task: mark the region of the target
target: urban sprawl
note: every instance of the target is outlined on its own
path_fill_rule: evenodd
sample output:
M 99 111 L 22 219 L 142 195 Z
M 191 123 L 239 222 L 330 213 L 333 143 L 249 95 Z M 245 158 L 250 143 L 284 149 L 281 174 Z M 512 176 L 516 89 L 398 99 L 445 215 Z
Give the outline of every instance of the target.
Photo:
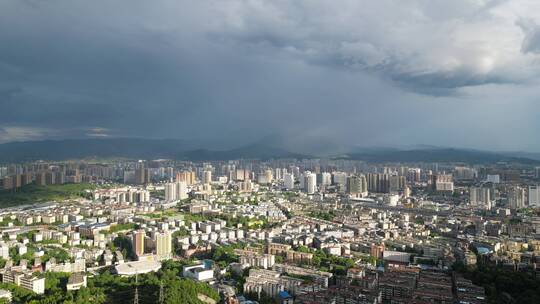
M 299 303 L 370 303 L 488 303 L 487 294 L 505 295 L 512 304 L 516 295 L 487 288 L 478 278 L 478 270 L 485 275 L 499 271 L 527 276 L 534 280 L 540 277 L 537 263 L 540 259 L 540 167 L 510 163 L 482 164 L 446 163 L 392 163 L 376 164 L 359 161 L 314 159 L 303 160 L 279 159 L 194 162 L 165 160 L 38 162 L 0 165 L 0 193 L 9 207 L 0 210 L 0 279 L 0 301 L 20 303 L 83 303 L 88 300 L 97 303 Z M 23 199 L 35 192 L 59 196 L 49 201 L 38 198 Z

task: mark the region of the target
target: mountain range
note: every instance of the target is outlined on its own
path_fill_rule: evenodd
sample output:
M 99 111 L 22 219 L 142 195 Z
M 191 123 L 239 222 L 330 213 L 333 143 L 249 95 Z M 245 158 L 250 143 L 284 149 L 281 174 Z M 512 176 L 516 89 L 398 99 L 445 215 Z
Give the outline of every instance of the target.
M 0 163 L 45 160 L 91 159 L 110 158 L 143 159 L 170 159 L 199 161 L 208 160 L 253 159 L 304 158 L 327 157 L 338 159 L 363 160 L 369 162 L 450 162 L 483 163 L 509 162 L 535 165 L 540 163 L 540 155 L 532 153 L 516 152 L 490 152 L 478 150 L 424 146 L 405 149 L 391 148 L 366 148 L 337 146 L 332 149 L 331 142 L 323 142 L 309 145 L 295 146 L 293 142 L 287 142 L 274 138 L 265 138 L 254 143 L 236 148 L 219 150 L 206 148 L 203 144 L 194 141 L 175 139 L 110 138 L 103 139 L 74 139 L 15 142 L 0 144 Z M 323 146 L 323 150 L 316 149 Z
M 0 162 L 14 162 L 44 160 L 59 160 L 101 158 L 151 159 L 206 160 L 222 160 L 246 158 L 253 159 L 286 158 L 303 158 L 308 156 L 297 153 L 289 152 L 278 147 L 273 147 L 258 143 L 227 150 L 211 150 L 202 147 L 200 143 L 186 140 L 172 139 L 111 138 L 105 139 L 74 139 L 15 142 L 0 144 Z

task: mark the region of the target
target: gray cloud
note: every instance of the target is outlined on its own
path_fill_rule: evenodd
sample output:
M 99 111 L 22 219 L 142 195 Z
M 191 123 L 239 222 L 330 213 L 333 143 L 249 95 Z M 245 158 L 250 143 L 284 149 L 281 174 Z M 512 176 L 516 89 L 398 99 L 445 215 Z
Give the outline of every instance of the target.
M 402 87 L 420 93 L 452 94 L 454 89 L 496 83 L 513 83 L 527 81 L 531 75 L 523 75 L 519 70 L 532 62 L 521 56 L 515 40 L 522 35 L 514 24 L 517 16 L 503 14 L 511 8 L 503 7 L 508 1 L 408 1 L 406 5 L 401 2 L 384 0 L 380 1 L 345 1 L 338 6 L 333 3 L 316 1 L 272 2 L 248 1 L 241 5 L 223 5 L 222 9 L 226 17 L 216 35 L 224 39 L 231 39 L 241 44 L 246 44 L 258 51 L 274 52 L 281 51 L 311 63 L 320 64 L 355 71 L 366 71 L 395 82 Z M 528 34 L 523 43 L 529 45 L 528 40 L 535 40 L 534 34 Z M 533 77 L 538 76 L 538 66 L 536 65 Z
M 303 134 L 308 138 L 329 137 L 342 144 L 378 145 L 419 143 L 503 148 L 517 146 L 534 149 L 524 137 L 530 132 L 540 130 L 536 119 L 529 117 L 520 120 L 509 114 L 514 109 L 539 114 L 534 105 L 538 74 L 537 39 L 519 20 L 539 20 L 536 1 L 493 1 L 471 0 L 441 1 L 342 1 L 338 3 L 326 1 L 131 1 L 83 2 L 59 0 L 49 2 L 5 0 L 0 3 L 0 141 L 47 138 L 112 136 L 198 138 L 218 146 L 246 143 L 275 133 L 293 137 Z M 490 135 L 506 131 L 507 127 L 524 135 L 506 143 L 496 142 Z M 487 111 L 497 118 L 488 123 L 495 133 L 475 121 Z M 519 128 L 506 123 L 502 127 L 500 121 L 509 119 L 520 124 Z M 467 108 L 472 114 L 463 115 Z
M 515 23 L 520 26 L 523 31 L 525 35 L 521 47 L 522 52 L 525 53 L 540 54 L 540 27 L 534 20 L 528 19 L 520 19 Z

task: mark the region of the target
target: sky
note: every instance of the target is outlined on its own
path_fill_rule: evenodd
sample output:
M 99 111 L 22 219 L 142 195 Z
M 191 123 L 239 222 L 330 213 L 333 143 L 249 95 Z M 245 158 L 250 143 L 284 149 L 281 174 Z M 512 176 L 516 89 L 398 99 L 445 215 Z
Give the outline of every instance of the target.
M 540 0 L 340 0 L 336 1 L 310 0 L 280 1 L 232 0 L 165 1 L 120 0 L 98 1 L 60 0 L 1 0 L 0 5 L 0 142 L 71 138 L 104 138 L 125 137 L 193 139 L 216 145 L 239 145 L 277 135 L 295 142 L 326 140 L 337 145 L 364 146 L 397 146 L 432 145 L 492 150 L 540 152 Z

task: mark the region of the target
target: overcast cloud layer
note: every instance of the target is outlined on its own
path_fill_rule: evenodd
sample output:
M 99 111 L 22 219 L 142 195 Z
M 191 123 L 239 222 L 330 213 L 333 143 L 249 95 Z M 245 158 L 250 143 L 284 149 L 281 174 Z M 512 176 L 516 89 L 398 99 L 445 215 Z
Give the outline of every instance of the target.
M 540 129 L 540 0 L 426 0 L 320 1 L 310 0 L 280 1 L 146 1 L 2 0 L 0 7 L 0 142 L 54 138 L 109 137 L 185 138 L 232 145 L 247 143 L 272 134 L 279 134 L 292 138 L 331 137 L 341 144 L 369 146 L 397 146 L 426 144 L 487 149 L 540 151 L 539 133 Z

